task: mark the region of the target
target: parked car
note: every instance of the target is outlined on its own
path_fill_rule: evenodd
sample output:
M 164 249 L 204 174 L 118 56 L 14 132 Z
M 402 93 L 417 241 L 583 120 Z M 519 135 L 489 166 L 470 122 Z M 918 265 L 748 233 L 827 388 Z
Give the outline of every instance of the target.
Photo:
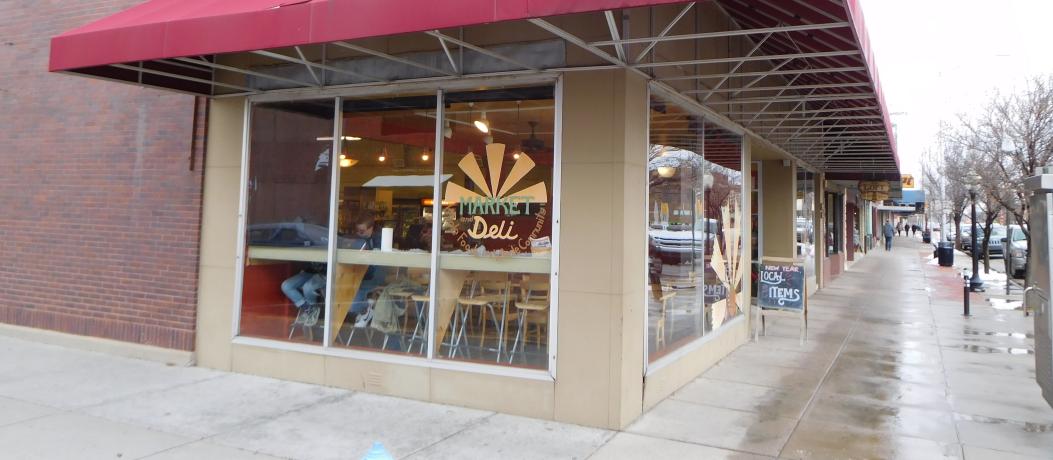
M 660 257 L 665 264 L 678 264 L 689 261 L 692 257 L 700 258 L 703 252 L 703 247 L 700 243 L 703 239 L 703 231 L 694 231 L 694 238 L 690 230 L 665 230 L 651 229 L 649 233 L 650 250 L 656 255 Z
M 1002 239 L 1006 238 L 1007 230 L 1005 226 L 997 224 L 993 224 L 991 230 L 991 235 L 988 244 L 988 250 L 991 256 L 997 258 L 1003 255 Z M 982 251 L 983 239 L 985 233 L 983 229 L 978 226 L 977 231 L 977 236 L 970 239 L 968 231 L 963 231 L 963 245 L 965 250 L 971 252 L 974 246 Z
M 329 240 L 329 229 L 323 226 L 302 222 L 278 222 L 248 225 L 248 244 L 258 246 L 295 247 L 327 247 Z M 339 237 L 337 241 L 340 248 L 351 248 L 358 247 L 354 244 L 357 239 L 353 238 Z
M 1016 225 L 1011 225 L 1007 237 L 1007 242 L 1009 246 L 1008 257 L 1006 258 L 1008 265 L 1012 270 L 1011 276 L 1018 278 L 1023 278 L 1026 274 L 1028 257 L 1027 244 L 1027 239 L 1022 229 Z
M 677 265 L 690 262 L 694 259 L 702 259 L 705 251 L 706 242 L 712 239 L 712 233 L 707 229 L 697 229 L 693 231 L 687 226 L 670 226 L 666 229 L 652 228 L 648 231 L 649 241 L 649 250 L 652 255 L 660 258 L 664 264 Z M 715 231 L 715 220 L 710 222 L 705 225 Z
M 960 242 L 961 240 L 962 249 L 966 251 L 971 251 L 971 245 L 972 239 L 970 238 L 971 230 L 967 228 L 961 231 Z

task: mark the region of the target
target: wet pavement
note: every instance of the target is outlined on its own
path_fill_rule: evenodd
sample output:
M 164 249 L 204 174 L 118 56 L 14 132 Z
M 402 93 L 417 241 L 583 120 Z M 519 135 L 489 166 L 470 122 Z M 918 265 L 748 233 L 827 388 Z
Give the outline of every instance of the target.
M 1043 401 L 1035 381 L 1032 320 L 1008 300 L 985 294 L 973 295 L 973 317 L 962 317 L 962 281 L 958 269 L 940 267 L 931 261 L 931 251 L 918 240 L 900 238 L 893 252 L 876 251 L 863 258 L 809 301 L 809 340 L 800 346 L 796 321 L 769 318 L 767 335 L 745 345 L 641 417 L 623 433 L 199 368 L 171 366 L 0 337 L 0 459 L 122 458 L 177 459 L 361 459 L 374 440 L 383 441 L 395 458 L 652 459 L 1053 459 L 1053 410 Z
M 893 252 L 876 251 L 864 258 L 810 300 L 808 342 L 799 346 L 797 320 L 769 319 L 768 335 L 744 346 L 636 422 L 627 431 L 737 451 L 719 458 L 745 458 L 830 459 L 945 459 L 1053 459 L 1053 410 L 1045 403 L 1034 380 L 1033 323 L 1010 299 L 992 298 L 999 274 L 988 275 L 989 293 L 972 294 L 972 317 L 962 317 L 963 282 L 958 268 L 944 268 L 931 261 L 931 246 L 912 239 L 898 238 Z M 964 267 L 969 260 L 957 257 Z

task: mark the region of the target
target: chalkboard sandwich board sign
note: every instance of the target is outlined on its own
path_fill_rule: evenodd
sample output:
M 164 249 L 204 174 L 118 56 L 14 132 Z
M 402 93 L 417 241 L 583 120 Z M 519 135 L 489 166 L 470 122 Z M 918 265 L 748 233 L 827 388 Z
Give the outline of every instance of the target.
M 797 317 L 800 322 L 800 344 L 803 345 L 807 337 L 807 295 L 805 289 L 805 276 L 803 266 L 798 264 L 794 259 L 787 258 L 764 257 L 759 271 L 758 286 L 757 307 L 755 311 L 758 323 L 754 330 L 754 340 L 758 340 L 760 335 L 764 333 L 766 316 L 774 316 Z
M 759 274 L 758 296 L 760 307 L 768 309 L 797 310 L 803 310 L 805 304 L 804 283 L 804 271 L 802 266 L 790 263 L 773 263 L 766 260 L 761 266 Z

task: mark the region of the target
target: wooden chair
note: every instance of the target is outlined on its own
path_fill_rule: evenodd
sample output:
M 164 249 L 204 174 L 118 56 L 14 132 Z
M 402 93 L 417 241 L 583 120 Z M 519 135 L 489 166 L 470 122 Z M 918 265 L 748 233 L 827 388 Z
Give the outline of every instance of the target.
M 419 341 L 420 345 L 420 349 L 419 353 L 423 355 L 425 350 L 427 331 L 426 326 L 426 322 L 430 305 L 430 297 L 427 292 L 420 294 L 410 292 L 404 301 L 406 305 L 403 321 L 403 337 L 407 335 L 410 316 L 414 316 L 414 327 L 406 342 L 406 353 L 412 353 L 413 344 Z M 410 270 L 408 275 L 415 282 L 424 287 L 426 292 L 430 283 L 430 276 L 428 270 L 424 269 L 416 269 L 420 271 Z M 408 308 L 412 302 L 413 309 Z
M 463 342 L 465 346 L 465 355 L 470 358 L 470 351 L 467 346 L 467 325 L 472 308 L 486 305 L 487 301 L 485 294 L 477 281 L 471 273 L 465 280 L 461 293 L 456 300 L 452 319 L 450 323 L 451 327 L 447 330 L 449 351 L 447 356 L 454 359 Z
M 676 293 L 672 288 L 662 287 L 654 293 L 656 298 L 660 303 L 660 314 L 656 326 L 656 349 L 663 349 L 666 345 L 666 321 L 669 311 L 669 304 L 676 295 Z
M 496 360 L 500 362 L 500 355 L 505 348 L 507 325 L 515 319 L 509 310 L 512 292 L 511 281 L 506 278 L 502 280 L 489 280 L 480 282 L 487 301 L 485 305 L 480 306 L 482 323 L 481 332 L 479 340 L 479 347 L 483 349 L 486 339 L 488 326 L 492 322 L 497 330 L 498 340 L 496 351 L 498 355 Z M 496 310 L 500 308 L 500 315 Z

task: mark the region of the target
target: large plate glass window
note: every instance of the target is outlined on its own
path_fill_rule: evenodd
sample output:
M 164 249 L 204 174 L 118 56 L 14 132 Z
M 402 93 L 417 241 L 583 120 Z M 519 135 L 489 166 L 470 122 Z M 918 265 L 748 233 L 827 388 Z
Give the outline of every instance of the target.
M 842 195 L 828 192 L 826 195 L 825 206 L 826 210 L 825 229 L 826 256 L 828 257 L 840 254 L 842 245 L 843 224 L 842 222 L 843 210 Z
M 653 361 L 719 327 L 740 313 L 743 300 L 741 293 L 743 274 L 750 267 L 743 251 L 743 226 L 748 224 L 741 210 L 743 187 L 742 141 L 740 136 L 707 121 L 702 117 L 658 95 L 652 95 L 650 106 L 650 145 L 648 155 L 648 357 Z
M 446 93 L 443 132 L 440 250 L 434 344 L 437 358 L 540 369 L 548 369 L 551 308 L 550 276 L 551 266 L 555 103 L 553 86 Z
M 812 280 L 815 277 L 815 240 L 814 223 L 815 217 L 814 213 L 815 195 L 815 174 L 798 165 L 796 173 L 795 227 L 797 248 L 796 253 L 798 260 L 802 261 L 804 266 L 806 279 Z
M 742 137 L 707 121 L 705 128 L 705 170 L 703 178 L 704 193 L 703 204 L 705 219 L 711 231 L 706 241 L 705 288 L 705 303 L 708 320 L 704 324 L 710 329 L 715 329 L 742 313 L 745 304 L 742 289 L 743 274 L 748 272 L 750 262 L 744 258 L 743 228 L 749 228 L 741 207 L 743 200 L 743 182 Z
M 323 100 L 254 104 L 251 110 L 250 140 L 248 164 L 246 232 L 246 253 L 241 300 L 240 335 L 288 341 L 320 344 L 324 333 L 330 223 L 330 195 L 333 158 L 334 100 Z
M 703 157 L 704 143 L 704 120 L 681 107 L 656 96 L 651 97 L 650 143 L 648 162 L 648 227 L 649 287 L 648 291 L 649 357 L 652 361 L 702 335 L 705 331 L 703 304 L 706 243 L 715 228 L 704 218 L 704 186 L 706 163 Z
M 432 237 L 432 203 L 434 187 L 434 160 L 436 94 L 342 100 L 341 148 L 339 158 L 336 262 L 333 272 L 331 345 L 417 355 L 426 355 Z

